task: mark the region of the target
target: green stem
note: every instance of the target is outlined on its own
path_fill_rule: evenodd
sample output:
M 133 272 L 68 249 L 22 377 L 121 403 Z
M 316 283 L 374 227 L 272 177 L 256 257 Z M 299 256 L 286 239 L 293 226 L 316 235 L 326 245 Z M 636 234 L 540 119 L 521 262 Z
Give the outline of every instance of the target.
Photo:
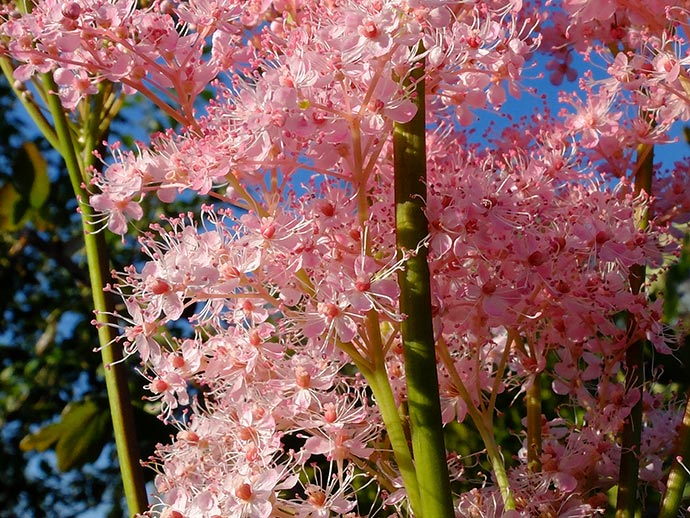
M 432 318 L 429 272 L 426 247 L 420 245 L 428 236 L 428 224 L 424 211 L 426 196 L 426 170 L 423 60 L 411 76 L 415 86 L 417 113 L 409 123 L 396 123 L 394 131 L 394 161 L 397 247 L 401 256 L 412 253 L 406 260 L 404 270 L 399 273 L 400 294 L 400 310 L 405 316 L 401 329 L 404 353 L 412 443 L 418 481 L 424 481 L 420 486 L 420 508 L 414 509 L 416 518 L 454 517 L 453 503 L 448 472 L 442 425 Z
M 420 507 L 420 500 L 419 487 L 417 475 L 405 432 L 394 398 L 386 370 L 384 365 L 380 365 L 374 370 L 368 372 L 362 371 L 371 389 L 382 417 L 395 459 L 404 483 L 410 507 L 416 518 L 420 517 L 417 511 Z
M 32 99 L 30 91 L 17 88 L 17 85 L 14 76 L 12 65 L 8 58 L 0 56 L 0 66 L 9 84 L 13 90 L 17 99 L 21 102 L 27 113 L 42 134 L 55 150 L 59 150 L 60 144 L 57 136 L 54 130 L 37 105 Z
M 456 369 L 449 351 L 444 341 L 440 339 L 437 351 L 449 374 L 456 390 L 465 403 L 469 414 L 487 451 L 487 456 L 491 464 L 493 473 L 502 496 L 505 510 L 514 510 L 516 506 L 512 493 L 503 457 L 497 445 L 493 431 L 493 413 L 481 412 L 475 405 L 462 379 Z M 510 341 L 505 347 L 510 347 Z
M 75 194 L 79 202 L 93 302 L 99 324 L 98 331 L 100 348 L 105 369 L 105 378 L 116 445 L 124 489 L 130 515 L 144 512 L 148 506 L 145 484 L 139 458 L 133 414 L 121 348 L 115 338 L 111 320 L 114 308 L 112 297 L 103 289 L 106 284 L 106 274 L 109 270 L 109 262 L 104 234 L 93 227 L 94 214 L 92 208 L 86 202 L 89 193 L 84 192 L 82 175 L 86 173 L 79 167 L 78 150 L 69 123 L 57 95 L 48 95 L 48 106 L 54 121 L 58 144 L 56 148 L 64 159 Z M 49 76 L 42 77 L 51 90 L 56 91 L 57 87 Z
M 643 363 L 645 340 L 636 340 L 627 348 L 625 359 L 626 381 L 626 391 L 638 390 L 640 394 L 639 400 L 633 407 L 629 415 L 625 420 L 621 438 L 621 446 L 622 450 L 619 470 L 619 479 L 616 514 L 615 518 L 634 518 L 636 509 L 638 505 L 637 492 L 639 465 L 639 452 L 641 437 L 642 418 Z M 637 149 L 638 160 L 635 178 L 635 194 L 646 193 L 651 196 L 651 186 L 654 154 L 652 145 L 642 144 Z M 629 276 L 632 293 L 637 294 L 642 290 L 646 273 L 644 265 L 632 265 Z M 647 228 L 648 222 L 648 215 L 646 210 L 637 225 L 641 229 Z M 635 333 L 636 323 L 634 318 L 629 318 L 628 329 L 630 334 Z
M 542 451 L 542 412 L 541 383 L 542 373 L 538 372 L 533 375 L 532 382 L 526 392 L 527 426 L 527 467 L 530 472 L 539 472 L 541 469 L 541 463 L 540 459 Z
M 659 518 L 676 518 L 679 514 L 680 507 L 683 497 L 684 490 L 688 479 L 687 465 L 682 465 L 690 459 L 690 393 L 687 401 L 676 448 L 676 456 L 670 470 L 666 486 L 666 490 L 661 503 L 660 509 Z
M 639 447 L 641 438 L 642 404 L 642 395 L 640 395 L 640 402 L 634 406 L 625 421 L 621 437 L 621 446 L 622 450 L 619 471 L 619 481 L 617 501 L 616 518 L 634 518 L 636 508 L 638 504 L 637 492 L 639 465 Z M 636 388 L 642 391 L 643 341 L 639 340 L 629 346 L 626 352 L 626 389 L 630 391 Z
M 385 363 L 385 348 L 382 342 L 380 321 L 377 312 L 373 309 L 367 313 L 366 324 L 369 347 L 369 364 L 360 366 L 360 370 L 368 380 L 385 424 L 391 446 L 406 489 L 412 511 L 419 509 L 419 487 L 417 475 L 404 426 L 390 384 Z
M 504 506 L 504 511 L 516 510 L 516 504 L 512 493 L 504 459 L 499 447 L 496 443 L 491 423 L 487 424 L 483 422 L 476 424 L 479 433 L 487 450 L 487 456 L 490 461 L 495 479 L 500 491 Z
M 385 364 L 385 350 L 381 339 L 379 318 L 375 310 L 371 310 L 366 316 L 366 324 L 369 346 L 369 357 L 365 358 L 350 344 L 338 343 L 339 348 L 349 356 L 367 381 L 372 392 L 383 420 L 391 447 L 407 493 L 410 508 L 414 511 L 419 508 L 419 487 L 414 463 L 401 417 L 390 384 Z

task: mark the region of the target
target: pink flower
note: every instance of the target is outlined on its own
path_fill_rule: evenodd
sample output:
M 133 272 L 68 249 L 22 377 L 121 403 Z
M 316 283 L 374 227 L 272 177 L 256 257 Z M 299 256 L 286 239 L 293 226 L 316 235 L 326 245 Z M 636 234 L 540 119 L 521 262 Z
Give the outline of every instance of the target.
M 618 129 L 618 121 L 623 113 L 613 111 L 613 98 L 609 91 L 603 90 L 597 94 L 592 94 L 587 98 L 586 105 L 576 102 L 576 113 L 568 120 L 567 125 L 575 134 L 581 137 L 583 146 L 589 148 L 593 148 L 599 143 L 602 136 L 607 136 L 615 134 Z
M 296 516 L 300 518 L 329 518 L 334 515 L 344 515 L 352 510 L 356 505 L 356 499 L 348 499 L 348 489 L 356 477 L 353 469 L 346 470 L 344 478 L 339 478 L 334 475 L 325 480 L 321 470 L 316 466 L 315 471 L 315 482 L 304 485 L 304 498 L 294 501 L 296 508 Z
M 358 315 L 348 310 L 350 303 L 344 293 L 338 294 L 333 293 L 330 288 L 326 287 L 321 295 L 325 300 L 316 303 L 312 310 L 304 313 L 305 323 L 302 328 L 304 335 L 308 338 L 323 337 L 327 341 L 335 336 L 344 343 L 351 342 L 358 332 L 357 324 L 353 317 L 358 317 Z M 331 294 L 331 300 L 327 299 Z
M 108 222 L 108 228 L 114 233 L 122 235 L 126 232 L 128 219 L 139 220 L 143 215 L 143 210 L 137 201 L 141 194 L 141 178 L 132 170 L 121 164 L 111 166 L 108 170 L 108 183 L 102 185 L 100 194 L 92 195 L 89 201 L 92 207 L 98 212 L 103 213 Z
M 395 267 L 380 269 L 374 259 L 365 255 L 361 255 L 355 258 L 353 271 L 351 275 L 344 273 L 341 281 L 344 292 L 344 296 L 353 309 L 363 314 L 375 307 L 385 313 L 394 314 L 399 291 L 397 281 L 391 277 L 395 272 Z
M 229 491 L 229 500 L 225 506 L 225 512 L 230 515 L 251 518 L 269 518 L 273 509 L 271 501 L 274 494 L 274 489 L 278 483 L 279 477 L 277 470 L 270 469 L 255 476 L 249 477 L 238 475 L 230 475 L 223 486 Z

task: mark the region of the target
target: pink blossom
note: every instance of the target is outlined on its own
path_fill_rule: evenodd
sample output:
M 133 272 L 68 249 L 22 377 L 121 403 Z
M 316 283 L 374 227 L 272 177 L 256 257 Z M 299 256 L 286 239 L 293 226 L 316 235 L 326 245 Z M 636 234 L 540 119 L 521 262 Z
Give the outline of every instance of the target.
M 270 470 L 255 477 L 231 476 L 225 483 L 225 487 L 230 491 L 229 495 L 231 500 L 226 504 L 226 512 L 249 518 L 268 518 L 272 512 L 273 506 L 271 502 L 271 498 L 278 481 L 278 473 L 274 470 Z

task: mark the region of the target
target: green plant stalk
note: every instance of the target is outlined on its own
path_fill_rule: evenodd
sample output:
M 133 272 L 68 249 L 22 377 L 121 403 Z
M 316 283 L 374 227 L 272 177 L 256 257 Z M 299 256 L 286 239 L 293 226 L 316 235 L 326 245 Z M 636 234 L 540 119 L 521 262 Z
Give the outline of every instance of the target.
M 372 309 L 366 316 L 366 326 L 369 339 L 369 352 L 367 359 L 351 344 L 338 343 L 339 348 L 350 357 L 367 381 L 372 392 L 386 428 L 388 439 L 406 489 L 410 508 L 417 517 L 416 512 L 419 507 L 419 487 L 414 464 L 402 420 L 390 384 L 385 364 L 385 353 L 381 338 L 380 322 L 376 311 Z
M 690 394 L 689 394 L 680 430 L 676 447 L 676 457 L 673 462 L 668 476 L 665 493 L 664 493 L 660 507 L 659 518 L 676 518 L 679 514 L 680 507 L 683 497 L 684 490 L 688 479 L 687 465 L 682 465 L 690 459 Z
M 56 95 L 49 95 L 48 106 L 53 117 L 59 145 L 56 149 L 64 159 L 75 194 L 79 202 L 92 295 L 98 326 L 99 343 L 104 367 L 106 384 L 113 428 L 124 490 L 130 516 L 144 512 L 148 506 L 145 484 L 140 463 L 134 421 L 121 346 L 114 341 L 115 337 L 110 321 L 114 308 L 111 295 L 103 290 L 106 283 L 105 276 L 109 269 L 109 262 L 104 234 L 93 227 L 94 212 L 87 202 L 88 194 L 84 190 L 82 176 L 85 172 L 80 169 L 79 164 L 77 144 L 73 138 L 69 122 Z M 49 76 L 42 77 L 51 90 L 56 91 L 57 87 Z
M 625 421 L 621 437 L 621 446 L 622 450 L 619 471 L 619 481 L 617 499 L 616 518 L 634 518 L 636 509 L 638 505 L 637 492 L 639 465 L 639 452 L 641 436 L 642 406 L 642 396 L 639 403 L 634 406 Z M 630 345 L 626 353 L 626 387 L 628 391 L 634 388 L 642 389 L 643 348 L 644 342 L 640 340 Z
M 504 511 L 516 510 L 516 505 L 510 484 L 503 456 L 496 442 L 492 425 L 493 421 L 492 416 L 486 416 L 489 417 L 488 422 L 483 421 L 475 422 L 478 431 L 487 451 L 487 456 L 491 464 L 494 477 L 499 488 L 503 502 L 504 507 Z
M 640 397 L 625 420 L 621 438 L 621 446 L 622 450 L 619 471 L 619 480 L 615 518 L 634 518 L 636 509 L 638 505 L 637 493 L 642 419 L 643 364 L 645 340 L 637 340 L 627 348 L 625 358 L 626 380 L 626 391 L 637 389 L 640 393 Z M 654 156 L 653 145 L 641 144 L 636 151 L 638 157 L 634 191 L 636 195 L 645 192 L 651 196 L 651 188 Z M 641 291 L 644 283 L 646 272 L 644 265 L 633 265 L 630 270 L 630 283 L 632 293 L 637 294 Z M 638 222 L 638 228 L 646 229 L 648 225 L 648 214 L 646 210 Z M 637 323 L 631 318 L 628 323 L 628 329 L 630 333 L 634 332 Z
M 424 211 L 426 196 L 426 165 L 423 60 L 412 74 L 415 86 L 417 113 L 409 123 L 396 123 L 394 130 L 394 162 L 397 248 L 401 256 L 409 254 L 398 277 L 400 288 L 400 312 L 406 316 L 400 326 L 404 352 L 412 446 L 417 476 L 420 483 L 421 512 L 415 511 L 416 518 L 429 518 L 454 517 L 453 504 L 446 457 L 440 406 L 432 316 L 429 272 L 426 247 L 421 245 L 428 235 L 428 224 Z
M 369 363 L 360 365 L 360 370 L 368 381 L 385 425 L 393 453 L 406 489 L 411 509 L 415 514 L 420 507 L 419 496 L 419 486 L 411 451 L 401 416 L 396 405 L 396 401 L 392 391 L 385 364 L 385 350 L 382 342 L 380 322 L 377 311 L 373 309 L 368 312 L 366 319 L 367 334 L 369 339 L 370 354 Z
M 42 134 L 54 149 L 58 150 L 61 146 L 53 128 L 37 106 L 32 100 L 28 90 L 18 89 L 16 83 L 11 62 L 7 57 L 0 56 L 0 66 L 17 99 L 21 102 L 27 113 Z
M 370 372 L 362 371 L 371 389 L 382 417 L 393 453 L 405 486 L 410 508 L 416 518 L 420 517 L 420 490 L 417 475 L 405 432 L 394 398 L 386 370 L 383 364 Z
M 541 381 L 542 377 L 542 373 L 538 372 L 533 375 L 532 383 L 526 392 L 527 430 L 527 466 L 529 471 L 533 473 L 541 471 L 541 463 L 540 459 L 542 451 L 542 401 L 541 394 L 542 386 Z
M 496 482 L 500 490 L 504 505 L 504 510 L 514 510 L 516 506 L 510 485 L 503 457 L 497 444 L 493 432 L 493 405 L 488 405 L 492 408 L 490 412 L 486 409 L 482 412 L 475 406 L 463 381 L 456 370 L 447 346 L 441 338 L 437 351 L 450 376 L 454 386 L 465 403 L 471 419 L 475 426 L 486 449 Z

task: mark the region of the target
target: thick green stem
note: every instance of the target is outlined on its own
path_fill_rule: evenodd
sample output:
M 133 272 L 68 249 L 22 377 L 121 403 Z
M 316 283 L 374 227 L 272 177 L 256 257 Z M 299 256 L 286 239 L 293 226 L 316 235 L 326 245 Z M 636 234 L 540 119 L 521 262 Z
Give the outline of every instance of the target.
M 92 295 L 99 325 L 98 332 L 100 348 L 105 369 L 105 378 L 116 445 L 124 489 L 130 515 L 144 512 L 148 506 L 145 484 L 140 462 L 132 409 L 121 347 L 116 343 L 110 315 L 113 314 L 114 307 L 111 295 L 103 290 L 106 284 L 106 275 L 110 270 L 104 234 L 93 227 L 94 214 L 91 208 L 86 202 L 88 196 L 83 187 L 83 179 L 86 172 L 80 168 L 77 147 L 69 123 L 57 96 L 51 94 L 48 99 L 49 108 L 54 120 L 55 130 L 59 144 L 57 149 L 64 159 L 75 194 L 79 202 Z M 44 75 L 44 79 L 52 91 L 58 90 L 50 78 Z
M 676 518 L 679 514 L 680 507 L 683 497 L 685 487 L 688 480 L 688 472 L 687 461 L 690 460 L 690 395 L 689 393 L 676 447 L 676 456 L 670 470 L 665 491 L 660 508 L 659 518 Z
M 639 390 L 640 394 L 638 402 L 634 405 L 625 421 L 621 437 L 621 445 L 622 449 L 620 465 L 616 514 L 616 518 L 633 518 L 638 505 L 637 492 L 642 419 L 643 389 L 643 361 L 645 340 L 635 340 L 626 351 L 625 363 L 626 375 L 626 391 Z M 654 154 L 652 145 L 643 144 L 637 147 L 638 160 L 635 178 L 635 194 L 646 193 L 651 196 L 651 186 Z M 644 265 L 634 265 L 630 270 L 630 279 L 631 291 L 637 295 L 642 289 L 646 274 Z M 648 216 L 646 210 L 638 223 L 639 229 L 645 229 L 648 224 Z M 630 318 L 628 324 L 629 333 L 633 334 L 637 325 L 634 318 Z
M 404 353 L 413 451 L 418 481 L 424 481 L 420 486 L 420 498 L 421 508 L 415 509 L 416 518 L 437 518 L 454 516 L 441 417 L 432 317 L 429 272 L 426 246 L 419 246 L 428 236 L 428 225 L 424 210 L 426 191 L 425 123 L 423 65 L 421 61 L 412 78 L 415 82 L 417 113 L 410 123 L 396 124 L 394 131 L 394 160 L 397 246 L 401 255 L 409 255 L 399 276 L 400 291 L 400 310 L 406 317 L 401 326 Z
M 127 373 L 120 344 L 113 342 L 113 328 L 106 324 L 110 318 L 102 312 L 112 313 L 113 305 L 109 293 L 103 291 L 102 287 L 106 284 L 103 273 L 109 271 L 107 256 L 100 251 L 107 250 L 103 233 L 94 234 L 90 224 L 83 219 L 84 225 L 86 250 L 94 304 L 98 315 L 97 319 L 101 324 L 98 330 L 102 359 L 105 369 L 105 378 L 116 446 L 124 490 L 130 515 L 144 512 L 148 506 L 147 496 L 140 459 L 130 395 L 127 380 Z

